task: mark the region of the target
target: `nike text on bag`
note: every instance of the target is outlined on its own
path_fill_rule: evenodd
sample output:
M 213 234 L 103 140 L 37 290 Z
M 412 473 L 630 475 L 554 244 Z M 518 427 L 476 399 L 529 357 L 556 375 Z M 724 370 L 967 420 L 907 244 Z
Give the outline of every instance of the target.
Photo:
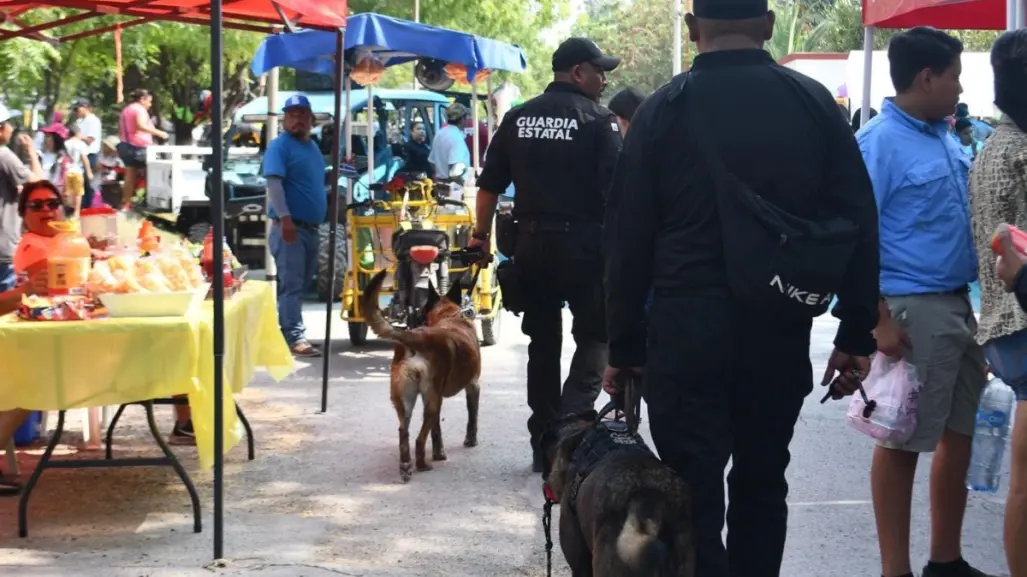
M 810 316 L 818 316 L 827 310 L 842 281 L 857 240 L 858 226 L 844 219 L 837 218 L 814 222 L 791 215 L 754 193 L 730 173 L 717 187 L 717 205 L 723 232 L 723 248 L 729 286 L 736 298 L 757 306 Z
M 826 312 L 843 279 L 858 238 L 858 225 L 840 217 L 825 217 L 815 221 L 796 216 L 780 208 L 754 192 L 750 187 L 728 171 L 719 152 L 709 141 L 703 142 L 697 136 L 703 132 L 705 121 L 694 96 L 686 99 L 692 145 L 700 154 L 714 185 L 719 219 L 721 224 L 725 265 L 729 287 L 736 299 L 765 310 L 814 317 Z M 691 73 L 676 79 L 679 91 L 670 97 L 670 102 L 683 95 Z

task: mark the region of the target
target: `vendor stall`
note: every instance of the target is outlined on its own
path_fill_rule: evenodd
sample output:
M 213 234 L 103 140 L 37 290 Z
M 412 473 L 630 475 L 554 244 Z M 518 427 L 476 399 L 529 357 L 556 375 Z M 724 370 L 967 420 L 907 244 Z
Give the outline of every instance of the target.
M 509 44 L 460 32 L 376 14 L 360 14 L 349 18 L 344 46 L 345 73 L 344 77 L 345 107 L 337 103 L 335 142 L 339 142 L 338 122 L 345 121 L 345 133 L 341 140 L 346 146 L 346 159 L 351 157 L 352 124 L 350 118 L 351 81 L 354 77 L 368 88 L 367 126 L 374 127 L 373 85 L 387 67 L 429 58 L 445 65 L 445 73 L 458 82 L 471 85 L 472 102 L 476 100 L 479 81 L 485 79 L 491 92 L 491 70 L 522 72 L 526 69 L 526 60 L 520 48 Z M 257 75 L 282 66 L 339 77 L 341 69 L 338 46 L 333 46 L 333 36 L 317 30 L 269 36 L 258 49 L 250 69 Z M 331 357 L 330 340 L 333 302 L 328 300 L 322 387 L 322 413 L 327 410 L 327 385 Z M 328 263 L 334 267 L 337 229 L 336 221 L 332 218 L 330 226 Z M 478 131 L 474 129 L 472 157 L 475 178 L 479 173 L 480 145 Z M 353 202 L 353 185 L 351 180 L 345 191 L 347 207 Z M 475 189 L 473 185 L 466 188 L 465 197 L 469 204 L 473 204 Z M 331 198 L 330 216 L 337 214 L 338 191 Z M 374 167 L 374 146 L 368 146 L 367 166 Z M 472 106 L 472 126 L 478 126 L 478 107 Z M 491 275 L 481 274 L 480 282 L 486 287 L 491 286 Z M 354 251 L 350 251 L 348 262 L 349 271 L 355 271 Z M 490 98 L 486 103 L 492 120 Z M 343 120 L 339 113 L 343 108 L 347 111 Z M 333 269 L 328 278 L 335 278 Z

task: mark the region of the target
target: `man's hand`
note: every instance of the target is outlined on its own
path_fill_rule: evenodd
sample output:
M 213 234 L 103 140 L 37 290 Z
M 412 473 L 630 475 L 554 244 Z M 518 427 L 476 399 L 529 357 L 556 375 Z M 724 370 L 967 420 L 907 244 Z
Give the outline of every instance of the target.
M 481 238 L 476 238 L 472 237 L 467 244 L 467 249 L 471 249 L 480 248 L 483 253 L 483 257 L 474 263 L 481 267 L 487 266 L 492 260 L 490 245 L 491 239 L 482 240 Z
M 288 244 L 294 243 L 297 239 L 297 235 L 295 223 L 293 222 L 292 218 L 287 216 L 288 217 L 281 217 L 279 221 L 281 229 L 281 234 L 284 241 Z
M 877 344 L 877 350 L 883 354 L 891 358 L 897 359 L 903 357 L 903 348 L 910 348 L 910 343 L 904 330 L 900 327 L 890 318 L 882 318 L 874 332 L 874 336 Z
M 868 357 L 851 355 L 835 348 L 830 356 L 821 386 L 830 386 L 831 399 L 838 400 L 851 394 L 858 390 L 860 384 L 870 371 L 870 361 Z
M 1027 261 L 1027 257 L 1018 252 L 1013 245 L 1010 232 L 1007 224 L 1000 224 L 996 231 L 1001 247 L 1001 251 L 996 260 L 996 275 L 1002 283 L 1006 292 L 1013 292 L 1016 278 L 1024 265 Z
M 28 134 L 23 132 L 18 135 L 18 141 L 24 151 L 28 153 L 30 152 L 34 152 L 35 147 L 33 138 Z
M 635 367 L 627 369 L 622 369 L 611 367 L 607 367 L 604 372 L 602 384 L 604 391 L 611 395 L 616 395 L 622 392 L 618 387 L 617 381 L 622 372 L 627 371 L 641 377 L 644 371 L 642 367 Z
M 163 140 L 168 140 L 170 135 L 166 132 L 160 129 L 156 130 L 156 136 L 159 138 Z

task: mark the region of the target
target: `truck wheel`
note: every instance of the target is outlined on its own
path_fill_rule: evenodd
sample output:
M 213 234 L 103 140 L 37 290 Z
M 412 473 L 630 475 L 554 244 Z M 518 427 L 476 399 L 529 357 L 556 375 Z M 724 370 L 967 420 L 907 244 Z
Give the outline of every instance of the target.
M 364 346 L 367 342 L 368 327 L 366 323 L 356 322 L 349 322 L 348 325 L 349 338 L 353 346 Z
M 329 282 L 329 239 L 330 233 L 329 224 L 325 223 L 319 227 L 319 249 L 317 275 L 316 281 L 318 298 L 322 302 L 331 301 L 336 302 L 340 301 L 347 265 L 347 245 L 344 227 L 340 224 L 336 233 L 335 270 L 334 291 Z
M 190 243 L 197 244 L 202 244 L 210 230 L 211 224 L 204 222 L 200 222 L 190 225 L 187 235 L 187 239 Z

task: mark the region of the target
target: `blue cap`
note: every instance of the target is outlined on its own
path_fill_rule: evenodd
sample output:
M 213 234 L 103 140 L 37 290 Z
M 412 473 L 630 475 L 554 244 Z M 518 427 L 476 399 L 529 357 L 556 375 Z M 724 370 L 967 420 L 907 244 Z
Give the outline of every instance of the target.
M 283 112 L 288 110 L 291 108 L 301 108 L 309 110 L 313 110 L 312 109 L 309 99 L 303 94 L 294 94 L 287 99 L 283 107 Z

